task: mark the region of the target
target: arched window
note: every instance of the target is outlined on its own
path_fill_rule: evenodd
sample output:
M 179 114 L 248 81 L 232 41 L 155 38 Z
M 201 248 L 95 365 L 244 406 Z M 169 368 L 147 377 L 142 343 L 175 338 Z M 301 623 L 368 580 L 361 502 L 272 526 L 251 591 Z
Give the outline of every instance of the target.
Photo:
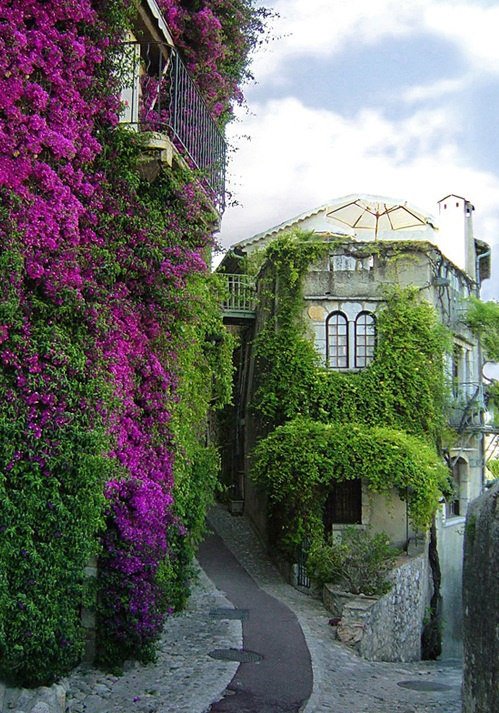
M 374 356 L 376 337 L 376 323 L 374 315 L 371 312 L 363 311 L 357 315 L 355 322 L 355 368 L 363 368 L 369 365 L 372 361 Z
M 327 364 L 330 368 L 337 369 L 347 369 L 349 365 L 348 323 L 347 317 L 341 311 L 335 311 L 330 314 L 326 321 L 326 348 Z

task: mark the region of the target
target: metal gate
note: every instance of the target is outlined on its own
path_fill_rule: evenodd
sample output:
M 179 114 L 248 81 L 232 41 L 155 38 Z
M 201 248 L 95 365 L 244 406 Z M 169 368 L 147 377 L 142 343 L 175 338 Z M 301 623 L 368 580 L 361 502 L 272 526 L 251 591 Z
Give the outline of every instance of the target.
M 311 584 L 310 578 L 308 574 L 306 565 L 311 543 L 310 539 L 305 538 L 302 542 L 298 550 L 297 557 L 297 585 L 306 588 L 310 588 Z

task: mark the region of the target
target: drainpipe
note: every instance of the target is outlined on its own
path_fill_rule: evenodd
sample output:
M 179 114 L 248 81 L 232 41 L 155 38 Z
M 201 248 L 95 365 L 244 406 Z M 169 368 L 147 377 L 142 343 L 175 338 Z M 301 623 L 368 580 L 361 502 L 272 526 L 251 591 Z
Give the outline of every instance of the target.
M 480 445 L 481 482 L 481 487 L 480 491 L 483 492 L 485 487 L 485 434 L 483 429 L 485 424 L 483 410 L 480 413 L 480 425 L 482 428 L 481 432 Z M 489 250 L 481 254 L 476 257 L 476 293 L 477 299 L 480 295 L 480 260 L 491 256 L 491 250 Z M 481 343 L 479 338 L 478 343 L 479 377 L 480 381 L 480 389 L 483 397 L 483 361 Z

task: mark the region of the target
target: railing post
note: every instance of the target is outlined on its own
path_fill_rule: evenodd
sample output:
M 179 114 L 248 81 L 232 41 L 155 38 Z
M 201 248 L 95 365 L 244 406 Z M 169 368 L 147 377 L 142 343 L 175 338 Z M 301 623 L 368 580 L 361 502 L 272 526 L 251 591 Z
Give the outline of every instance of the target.
M 227 289 L 227 294 L 223 306 L 225 310 L 238 313 L 253 313 L 255 309 L 255 289 L 253 281 L 247 275 L 235 274 L 225 274 Z
M 188 72 L 175 48 L 164 43 L 128 41 L 123 44 L 124 83 L 121 96 L 126 104 L 119 121 L 136 129 L 165 132 L 175 147 L 192 168 L 201 172 L 200 180 L 221 214 L 225 205 L 225 173 L 226 145 L 224 137 L 210 113 L 209 108 Z M 147 91 L 148 84 L 152 91 Z

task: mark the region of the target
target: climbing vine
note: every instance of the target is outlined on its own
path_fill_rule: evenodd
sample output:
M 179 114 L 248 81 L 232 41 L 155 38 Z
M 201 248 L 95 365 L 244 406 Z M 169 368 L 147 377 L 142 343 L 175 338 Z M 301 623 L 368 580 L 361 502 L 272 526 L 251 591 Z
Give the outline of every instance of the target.
M 493 301 L 483 302 L 475 297 L 471 297 L 468 302 L 464 320 L 475 336 L 480 339 L 483 351 L 485 361 L 499 362 L 499 303 Z M 485 392 L 488 408 L 493 414 L 495 425 L 499 420 L 499 381 L 495 379 L 485 383 Z
M 383 306 L 377 314 L 377 346 L 374 359 L 368 368 L 356 373 L 344 373 L 322 368 L 310 337 L 306 333 L 303 319 L 302 284 L 309 266 L 331 248 L 331 244 L 318 245 L 309 235 L 296 233 L 277 238 L 267 250 L 262 272 L 264 284 L 274 287 L 275 297 L 267 304 L 268 318 L 256 339 L 259 381 L 252 407 L 263 425 L 260 441 L 255 452 L 253 475 L 268 493 L 273 506 L 273 517 L 282 524 L 281 544 L 299 539 L 305 526 L 321 530 L 321 514 L 330 482 L 363 476 L 374 493 L 396 488 L 408 500 L 411 517 L 416 527 L 427 527 L 443 492 L 447 490 L 447 470 L 442 464 L 436 449 L 442 436 L 446 385 L 442 359 L 449 339 L 432 306 L 421 300 L 417 290 L 392 288 L 383 294 Z
M 318 356 L 305 332 L 304 322 L 301 318 L 303 290 L 303 279 L 309 265 L 327 253 L 329 246 L 312 234 L 292 230 L 271 243 L 266 250 L 260 274 L 260 301 L 265 319 L 264 325 L 256 339 L 254 346 L 258 367 L 255 371 L 258 381 L 252 406 L 259 418 L 261 428 L 267 430 L 298 414 L 308 415 L 317 378 L 319 361 Z
M 442 493 L 448 491 L 448 470 L 432 447 L 418 438 L 396 429 L 378 426 L 368 426 L 357 423 L 326 423 L 299 417 L 278 427 L 256 446 L 253 472 L 256 481 L 264 486 L 271 502 L 280 506 L 279 518 L 292 524 L 293 536 L 287 540 L 297 545 L 296 536 L 318 531 L 322 537 L 322 515 L 331 484 L 335 481 L 353 480 L 361 475 L 372 492 L 384 494 L 395 488 L 402 498 L 408 500 L 409 514 L 415 527 L 422 529 L 428 527 Z
M 475 335 L 480 338 L 481 344 L 485 353 L 485 359 L 495 362 L 499 362 L 499 303 L 494 301 L 483 302 L 475 297 L 471 297 L 468 301 L 465 317 L 465 321 Z
M 176 602 L 170 583 L 182 579 L 200 530 L 201 510 L 211 495 L 217 466 L 216 455 L 190 436 L 200 434 L 208 402 L 215 396 L 220 403 L 227 397 L 226 378 L 230 365 L 228 345 L 218 340 L 223 328 L 214 316 L 219 301 L 215 290 L 208 287 L 206 257 L 212 238 L 205 196 L 190 171 L 177 168 L 165 170 L 150 184 L 140 171 L 141 136 L 118 127 L 120 44 L 137 6 L 125 0 L 13 0 L 0 6 L 0 82 L 3 96 L 0 141 L 0 400 L 0 666 L 2 675 L 28 685 L 48 683 L 69 670 L 79 659 L 84 646 L 80 613 L 85 587 L 83 572 L 90 557 L 99 555 L 98 645 L 100 662 L 113 666 L 128 656 L 149 659 L 167 613 Z M 226 111 L 255 39 L 242 37 L 256 17 L 249 2 L 240 2 L 247 12 L 247 25 L 222 32 L 215 44 L 179 25 L 175 30 L 193 64 L 207 62 L 199 74 L 208 77 L 213 59 L 225 84 L 220 98 Z M 228 3 L 222 1 L 197 7 L 212 24 L 230 24 Z M 190 408 L 194 397 L 184 377 L 200 384 L 199 372 L 206 380 L 198 412 Z M 168 3 L 186 14 L 191 3 Z M 207 78 L 201 89 L 208 101 L 211 90 Z M 217 49 L 225 45 L 225 66 Z M 189 542 L 185 557 L 176 555 Z

